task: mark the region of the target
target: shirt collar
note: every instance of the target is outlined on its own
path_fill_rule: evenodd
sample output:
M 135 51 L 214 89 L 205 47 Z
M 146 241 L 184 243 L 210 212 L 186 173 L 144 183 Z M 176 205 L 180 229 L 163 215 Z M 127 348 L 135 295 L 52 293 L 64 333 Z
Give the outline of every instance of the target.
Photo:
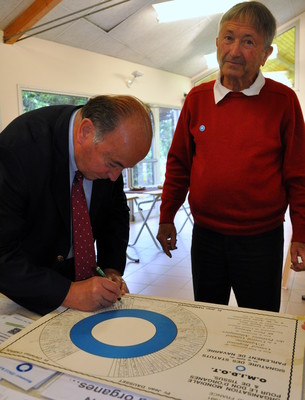
M 252 85 L 248 88 L 241 91 L 241 93 L 245 94 L 247 96 L 251 96 L 258 95 L 260 92 L 265 83 L 265 79 L 261 71 L 259 69 L 259 73 L 256 79 Z M 222 100 L 231 90 L 223 86 L 220 79 L 220 70 L 217 75 L 216 80 L 214 86 L 214 96 L 215 104 L 216 104 Z
M 73 133 L 73 129 L 75 117 L 78 110 L 76 110 L 72 115 L 70 119 L 69 128 L 69 161 L 70 179 L 70 183 L 73 180 L 75 172 L 77 169 L 77 168 L 74 155 Z
M 76 115 L 79 110 L 80 109 L 76 109 L 71 116 L 69 124 L 69 166 L 70 184 L 70 188 L 71 190 L 73 180 L 75 175 L 75 173 L 78 169 L 76 164 L 74 152 L 73 135 L 73 128 Z M 91 195 L 93 183 L 93 181 L 88 179 L 84 177 L 83 181 L 83 185 L 87 201 L 87 204 L 90 205 Z

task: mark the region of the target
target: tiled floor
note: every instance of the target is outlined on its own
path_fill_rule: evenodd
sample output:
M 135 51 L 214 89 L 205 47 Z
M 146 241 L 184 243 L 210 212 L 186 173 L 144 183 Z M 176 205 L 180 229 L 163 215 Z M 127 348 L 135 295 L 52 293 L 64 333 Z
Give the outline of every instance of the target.
M 173 257 L 169 258 L 159 249 L 155 245 L 148 231 L 145 226 L 135 245 L 128 248 L 128 256 L 140 259 L 139 264 L 128 260 L 124 276 L 124 278 L 128 285 L 130 292 L 136 294 L 142 294 L 188 300 L 193 300 L 193 294 L 191 273 L 190 250 L 192 226 L 188 219 L 182 231 L 178 235 L 177 249 L 173 253 Z M 305 301 L 302 301 L 302 294 L 305 294 L 305 272 L 296 273 L 290 270 L 287 289 L 282 289 L 282 299 L 280 312 L 298 315 L 305 315 Z M 140 217 L 136 215 L 136 222 L 131 222 L 130 237 L 130 243 L 134 243 L 142 224 Z M 158 228 L 158 210 L 154 210 L 149 220 L 149 226 L 154 236 L 156 236 Z M 182 210 L 177 214 L 176 221 L 176 228 L 178 232 L 186 218 L 186 213 Z M 287 251 L 290 237 L 290 225 L 286 224 L 287 235 L 289 238 L 285 244 L 285 252 Z M 230 305 L 237 306 L 233 293 L 230 300 Z

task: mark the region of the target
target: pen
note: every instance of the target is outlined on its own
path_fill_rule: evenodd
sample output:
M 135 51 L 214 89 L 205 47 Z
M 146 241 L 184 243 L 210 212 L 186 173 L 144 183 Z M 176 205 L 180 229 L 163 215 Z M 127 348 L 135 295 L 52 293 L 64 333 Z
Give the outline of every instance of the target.
M 102 269 L 98 266 L 97 265 L 96 270 L 99 276 L 100 275 L 102 277 L 107 278 L 106 275 Z M 121 299 L 119 296 L 118 300 L 120 301 Z
M 103 271 L 98 265 L 96 268 L 96 270 L 98 274 L 99 275 L 105 278 L 106 278 L 106 275 Z

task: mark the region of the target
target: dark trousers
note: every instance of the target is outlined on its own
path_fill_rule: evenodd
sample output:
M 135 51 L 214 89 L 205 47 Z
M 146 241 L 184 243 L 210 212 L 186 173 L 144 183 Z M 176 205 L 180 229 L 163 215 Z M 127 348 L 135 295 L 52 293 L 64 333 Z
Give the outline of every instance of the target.
M 279 312 L 281 299 L 281 287 L 283 260 L 283 226 L 264 234 L 249 236 L 235 236 L 223 235 L 194 225 L 193 231 L 191 253 L 194 295 L 196 301 L 200 301 L 219 304 L 228 304 L 232 287 L 239 307 L 252 308 Z

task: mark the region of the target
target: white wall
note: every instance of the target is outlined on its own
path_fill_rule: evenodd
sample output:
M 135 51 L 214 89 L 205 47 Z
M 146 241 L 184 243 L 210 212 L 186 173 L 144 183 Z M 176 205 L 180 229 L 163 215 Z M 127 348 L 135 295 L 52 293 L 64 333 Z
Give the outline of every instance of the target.
M 76 94 L 93 96 L 99 94 L 131 94 L 148 103 L 166 106 L 181 107 L 184 93 L 189 91 L 191 87 L 191 80 L 185 77 L 117 59 L 87 51 L 66 46 L 35 38 L 30 38 L 11 45 L 0 43 L 0 123 L 1 130 L 20 113 L 18 105 L 18 86 L 61 92 L 71 94 Z M 133 70 L 139 70 L 145 74 L 136 80 L 129 89 L 125 82 L 131 78 Z

